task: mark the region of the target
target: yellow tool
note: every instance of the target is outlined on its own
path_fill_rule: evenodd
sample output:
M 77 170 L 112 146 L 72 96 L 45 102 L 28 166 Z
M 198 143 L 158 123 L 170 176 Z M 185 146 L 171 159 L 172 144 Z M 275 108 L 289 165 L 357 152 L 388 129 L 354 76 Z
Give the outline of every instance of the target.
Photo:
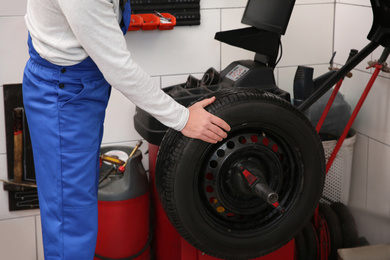
M 119 171 L 123 172 L 125 171 L 126 165 L 128 161 L 134 154 L 142 144 L 142 143 L 141 139 L 136 145 L 134 149 L 133 149 L 125 163 L 123 165 L 119 167 Z
M 118 159 L 118 158 L 106 155 L 101 155 L 100 157 L 102 161 L 104 161 L 112 163 L 118 165 L 123 165 L 126 163 L 122 160 Z

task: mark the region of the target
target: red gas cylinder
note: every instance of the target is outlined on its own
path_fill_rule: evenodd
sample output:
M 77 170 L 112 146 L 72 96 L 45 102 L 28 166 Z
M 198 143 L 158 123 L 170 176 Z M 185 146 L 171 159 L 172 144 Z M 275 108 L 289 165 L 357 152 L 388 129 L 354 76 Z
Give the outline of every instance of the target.
M 141 161 L 142 155 L 140 151 L 136 151 L 132 157 L 128 158 L 133 148 L 129 147 L 120 147 L 116 146 L 102 148 L 100 153 L 116 157 L 124 161 L 128 160 L 126 165 L 126 169 L 123 173 L 114 169 L 109 177 L 99 184 L 98 199 L 98 234 L 94 260 L 103 259 L 114 259 L 131 258 L 137 260 L 150 260 L 150 227 L 149 223 L 150 213 L 149 184 L 147 176 Z M 106 172 L 112 170 L 110 163 L 103 162 L 100 172 L 102 176 Z

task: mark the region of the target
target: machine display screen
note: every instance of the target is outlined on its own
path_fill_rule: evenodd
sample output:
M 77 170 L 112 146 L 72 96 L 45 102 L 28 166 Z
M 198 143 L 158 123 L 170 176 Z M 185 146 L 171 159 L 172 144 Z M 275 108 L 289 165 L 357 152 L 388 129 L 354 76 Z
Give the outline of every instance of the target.
M 245 12 L 242 21 L 242 23 L 253 26 L 257 28 L 281 34 L 285 34 L 286 29 L 296 0 L 249 0 L 247 4 Z

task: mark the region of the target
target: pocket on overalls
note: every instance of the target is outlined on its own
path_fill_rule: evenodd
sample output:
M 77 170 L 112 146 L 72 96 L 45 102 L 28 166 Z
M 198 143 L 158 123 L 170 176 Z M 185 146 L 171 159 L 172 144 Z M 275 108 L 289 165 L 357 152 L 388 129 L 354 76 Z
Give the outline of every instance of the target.
M 61 108 L 67 103 L 69 103 L 77 99 L 78 95 L 79 97 L 85 89 L 84 85 L 80 82 L 81 83 L 59 83 L 57 87 L 58 97 L 58 104 L 59 108 Z
M 100 148 L 101 137 L 106 107 L 107 106 L 110 87 L 104 78 L 83 78 L 78 88 L 84 88 L 77 94 L 77 86 L 74 85 L 65 92 L 66 86 L 61 90 L 60 95 L 61 101 L 58 102 L 59 110 L 59 120 L 61 132 L 62 144 L 62 151 L 68 152 L 83 151 L 91 151 Z M 70 92 L 72 89 L 74 93 Z
M 87 96 L 88 101 L 93 102 L 91 103 L 103 104 L 103 106 L 106 106 L 111 92 L 111 86 L 107 82 L 104 77 L 100 77 L 102 78 L 82 78 L 81 81 L 84 86 L 88 86 L 89 91 L 88 92 L 88 98 Z

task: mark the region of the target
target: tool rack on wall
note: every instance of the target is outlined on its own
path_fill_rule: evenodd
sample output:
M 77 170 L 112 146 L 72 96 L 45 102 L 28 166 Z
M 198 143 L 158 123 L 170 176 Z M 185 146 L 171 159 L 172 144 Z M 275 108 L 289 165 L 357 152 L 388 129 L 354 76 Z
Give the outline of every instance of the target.
M 131 6 L 133 14 L 142 14 L 159 12 L 160 13 L 168 13 L 172 15 L 176 18 L 176 26 L 200 25 L 200 0 L 131 0 Z
M 9 210 L 13 211 L 39 208 L 33 159 L 31 143 L 28 127 L 23 107 L 22 88 L 22 84 L 9 84 L 3 85 L 4 105 L 4 109 L 6 137 L 6 144 L 8 172 L 8 180 L 4 181 L 3 189 L 9 192 Z

